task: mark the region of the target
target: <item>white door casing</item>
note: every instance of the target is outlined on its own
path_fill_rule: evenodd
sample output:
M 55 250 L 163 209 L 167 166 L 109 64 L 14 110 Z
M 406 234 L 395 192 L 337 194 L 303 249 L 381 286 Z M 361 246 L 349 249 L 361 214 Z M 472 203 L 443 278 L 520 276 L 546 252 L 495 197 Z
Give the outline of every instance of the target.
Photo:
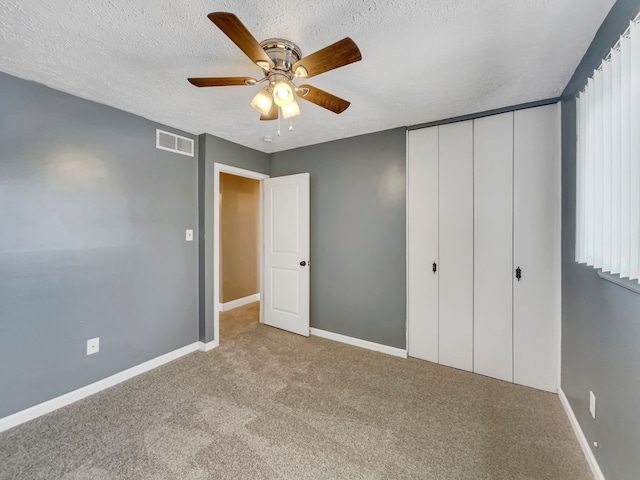
M 264 207 L 264 266 L 263 271 L 264 323 L 268 325 L 305 336 L 309 336 L 309 291 L 310 287 L 309 242 L 309 173 L 304 173 L 288 176 L 270 178 L 263 181 Z
M 213 290 L 213 321 L 214 341 L 209 344 L 211 349 L 219 345 L 219 330 L 221 306 L 220 300 L 220 290 L 221 268 L 220 235 L 221 221 L 219 213 L 221 196 L 220 191 L 220 174 L 225 173 L 258 180 L 263 180 L 270 177 L 268 175 L 257 172 L 215 162 L 214 167 L 213 208 L 214 213 L 213 230 L 214 245 L 213 250 L 213 284 L 215 287 Z M 260 220 L 261 224 L 260 231 L 262 236 L 262 225 L 263 220 L 261 215 Z M 261 320 L 263 317 L 262 310 L 263 304 L 261 301 Z M 259 239 L 261 247 L 263 244 L 263 238 Z M 261 256 L 260 266 L 262 267 L 263 261 Z M 260 290 L 262 293 L 263 287 L 261 282 Z M 264 199 L 261 193 L 260 200 Z M 262 203 L 261 204 L 261 211 L 263 208 Z M 262 256 L 262 247 L 260 253 Z

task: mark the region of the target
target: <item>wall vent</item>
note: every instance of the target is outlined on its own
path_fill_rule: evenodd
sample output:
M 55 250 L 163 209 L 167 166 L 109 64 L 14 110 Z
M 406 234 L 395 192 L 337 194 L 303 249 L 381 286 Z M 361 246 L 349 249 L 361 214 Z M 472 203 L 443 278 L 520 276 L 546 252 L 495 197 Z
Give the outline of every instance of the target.
M 158 129 L 156 131 L 156 148 L 179 154 L 194 157 L 194 140 Z

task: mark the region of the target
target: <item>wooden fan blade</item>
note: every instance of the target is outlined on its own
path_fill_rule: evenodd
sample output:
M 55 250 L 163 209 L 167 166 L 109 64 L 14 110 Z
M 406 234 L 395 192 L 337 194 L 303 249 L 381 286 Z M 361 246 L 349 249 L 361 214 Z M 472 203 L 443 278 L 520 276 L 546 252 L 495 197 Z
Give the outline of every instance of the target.
M 347 37 L 316 52 L 300 60 L 293 64 L 292 71 L 296 72 L 296 76 L 307 78 L 344 66 L 362 59 L 361 53 L 352 38 Z M 298 67 L 302 67 L 304 70 L 301 69 L 297 72 Z
M 263 69 L 273 68 L 275 66 L 273 62 L 265 52 L 257 41 L 241 22 L 236 15 L 226 12 L 212 12 L 207 17 L 240 48 L 251 60 Z
M 308 89 L 308 93 L 304 96 L 301 92 L 297 92 L 298 97 L 311 102 L 317 105 L 334 112 L 334 113 L 339 114 L 346 110 L 350 106 L 350 102 L 347 101 L 310 85 L 301 85 L 298 89 Z
M 262 115 L 260 116 L 260 120 L 275 120 L 278 118 L 279 112 L 277 104 L 273 102 L 269 111 L 267 115 Z
M 253 78 L 249 77 L 210 77 L 206 78 L 188 78 L 188 81 L 192 84 L 198 87 L 225 86 L 243 85 L 247 85 L 246 81 L 253 82 L 257 82 L 257 80 Z

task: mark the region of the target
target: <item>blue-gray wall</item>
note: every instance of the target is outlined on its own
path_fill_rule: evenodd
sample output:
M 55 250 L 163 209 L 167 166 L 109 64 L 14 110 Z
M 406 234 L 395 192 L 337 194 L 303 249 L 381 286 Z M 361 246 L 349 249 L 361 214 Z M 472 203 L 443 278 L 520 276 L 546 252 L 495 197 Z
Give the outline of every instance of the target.
M 406 245 L 405 186 L 406 134 L 404 128 L 391 130 L 270 154 L 270 175 L 274 177 L 305 172 L 310 172 L 311 327 L 404 349 L 406 344 L 406 292 L 405 265 Z
M 640 478 L 640 383 L 640 295 L 598 277 L 595 269 L 575 263 L 576 163 L 576 125 L 574 96 L 625 28 L 629 21 L 640 9 L 639 0 L 618 0 L 599 31 L 563 95 L 562 110 L 562 378 L 562 387 L 590 444 L 597 440 L 600 448 L 592 449 L 606 478 L 610 480 L 627 480 Z M 589 390 L 594 392 L 597 398 L 597 410 L 596 421 L 589 414 Z
M 198 159 L 155 149 L 155 127 L 171 130 L 146 119 L 0 73 L 0 417 L 22 410 L 194 342 L 198 340 L 198 241 L 185 243 L 185 228 L 198 229 Z M 100 336 L 100 352 L 86 357 L 86 339 Z
M 219 163 L 265 174 L 269 174 L 269 158 L 267 154 L 248 148 L 208 134 L 202 134 L 199 138 L 200 149 L 198 194 L 199 198 L 199 227 L 200 231 L 199 264 L 200 293 L 199 316 L 200 320 L 199 339 L 204 342 L 210 342 L 214 340 L 213 318 L 214 312 L 214 293 L 215 289 L 213 268 L 214 246 L 214 219 L 218 212 L 214 212 L 214 164 Z

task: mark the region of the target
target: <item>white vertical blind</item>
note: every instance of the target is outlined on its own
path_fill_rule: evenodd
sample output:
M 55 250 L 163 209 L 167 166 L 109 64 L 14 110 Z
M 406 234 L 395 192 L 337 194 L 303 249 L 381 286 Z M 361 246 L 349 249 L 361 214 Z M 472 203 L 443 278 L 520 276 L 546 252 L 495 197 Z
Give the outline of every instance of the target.
M 577 144 L 576 195 L 576 261 L 633 280 L 640 282 L 640 27 L 636 19 L 590 79 L 576 101 Z
M 640 30 L 635 22 L 631 22 L 630 31 L 630 104 L 630 136 L 631 144 L 630 148 L 631 154 L 630 177 L 630 216 L 631 220 L 630 227 L 630 270 L 629 279 L 634 280 L 639 280 L 640 226 L 640 111 Z

